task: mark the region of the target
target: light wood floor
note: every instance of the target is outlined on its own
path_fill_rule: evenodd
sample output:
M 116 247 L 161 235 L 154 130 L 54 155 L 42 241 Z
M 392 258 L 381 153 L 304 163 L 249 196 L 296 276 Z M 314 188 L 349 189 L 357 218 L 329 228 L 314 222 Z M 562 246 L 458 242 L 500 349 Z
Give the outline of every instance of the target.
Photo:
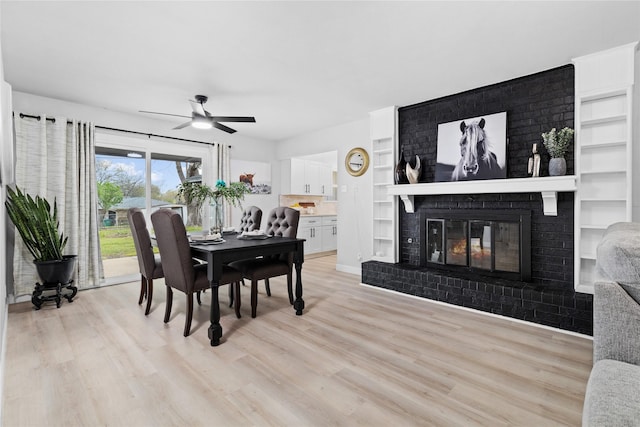
M 207 337 L 209 297 L 206 293 L 201 308 L 196 305 L 191 337 L 183 338 L 185 295 L 176 292 L 171 323 L 163 324 L 164 284 L 158 280 L 151 314 L 146 317 L 137 302 L 139 283 L 133 283 L 80 292 L 72 304 L 64 303 L 59 310 L 52 305 L 35 312 L 29 303 L 16 304 L 9 308 L 2 415 L 4 426 L 195 426 L 276 425 L 309 426 L 348 425 L 385 426 L 432 425 L 438 426 L 509 425 L 531 426 L 580 425 L 583 397 L 592 361 L 591 340 L 360 286 L 359 277 L 334 271 L 336 256 L 309 259 L 303 267 L 305 314 L 297 317 L 287 301 L 285 280 L 272 280 L 273 297 L 267 298 L 261 283 L 257 318 L 250 319 L 249 286 L 243 288 L 242 319 L 236 319 L 233 310 L 222 304 L 223 344 L 210 348 Z M 228 302 L 224 288 L 220 300 Z

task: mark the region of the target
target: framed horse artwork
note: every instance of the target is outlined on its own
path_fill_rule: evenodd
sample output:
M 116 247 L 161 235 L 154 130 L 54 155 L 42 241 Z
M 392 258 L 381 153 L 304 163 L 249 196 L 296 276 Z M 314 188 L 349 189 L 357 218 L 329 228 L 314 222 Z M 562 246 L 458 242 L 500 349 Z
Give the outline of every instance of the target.
M 494 179 L 502 179 L 506 177 L 507 134 L 506 136 L 507 122 L 506 112 L 492 114 L 444 123 L 438 125 L 436 166 L 435 175 L 435 182 Z

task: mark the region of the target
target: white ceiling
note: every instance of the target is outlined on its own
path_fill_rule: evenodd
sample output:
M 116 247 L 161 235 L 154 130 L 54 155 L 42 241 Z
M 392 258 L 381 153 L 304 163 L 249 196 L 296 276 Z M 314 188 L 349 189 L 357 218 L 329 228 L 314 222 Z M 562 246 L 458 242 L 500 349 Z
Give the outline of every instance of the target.
M 214 1 L 123 2 L 1 1 L 0 8 L 5 77 L 14 90 L 134 114 L 144 110 L 190 115 L 189 99 L 198 93 L 211 97 L 206 107 L 214 115 L 255 115 L 256 124 L 229 124 L 245 136 L 277 141 L 318 129 L 366 118 L 368 112 L 391 105 L 403 106 L 567 64 L 573 58 L 640 39 L 640 2 L 560 2 L 403 2 L 389 1 L 367 2 L 228 2 Z M 176 117 L 176 125 L 184 120 Z

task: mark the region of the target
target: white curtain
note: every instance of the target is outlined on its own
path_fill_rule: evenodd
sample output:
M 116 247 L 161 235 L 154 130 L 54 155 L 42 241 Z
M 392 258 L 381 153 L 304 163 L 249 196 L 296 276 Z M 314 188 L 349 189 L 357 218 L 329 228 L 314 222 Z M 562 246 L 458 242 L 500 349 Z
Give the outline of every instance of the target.
M 222 179 L 228 186 L 230 182 L 230 146 L 222 144 L 217 144 L 217 161 L 218 179 Z M 224 227 L 229 227 L 233 225 L 231 223 L 232 219 L 232 206 L 228 203 L 225 202 Z
M 92 123 L 72 120 L 62 117 L 48 118 L 44 115 L 33 118 L 16 114 L 14 120 L 16 139 L 16 185 L 28 193 L 45 197 L 51 202 L 56 198 L 61 229 L 68 238 L 64 253 L 77 255 L 76 270 L 74 285 L 80 289 L 98 286 L 103 275 L 98 235 L 97 192 L 95 170 L 95 129 Z M 14 295 L 18 296 L 32 293 L 35 284 L 39 279 L 31 256 L 24 246 L 20 238 L 16 235 L 14 251 Z

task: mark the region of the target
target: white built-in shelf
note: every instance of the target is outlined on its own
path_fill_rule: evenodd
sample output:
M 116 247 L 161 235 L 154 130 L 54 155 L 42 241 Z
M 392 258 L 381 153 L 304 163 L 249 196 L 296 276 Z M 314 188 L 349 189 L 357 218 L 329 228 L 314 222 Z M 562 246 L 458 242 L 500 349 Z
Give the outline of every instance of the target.
M 582 253 L 579 258 L 591 260 L 596 260 L 596 254 L 594 253 Z
M 393 241 L 394 240 L 393 237 L 381 236 L 374 236 L 374 239 L 379 240 L 389 241 Z
M 374 218 L 375 221 L 393 221 L 393 218 L 387 218 L 377 217 L 379 218 Z
M 602 224 L 583 224 L 579 226 L 582 229 L 603 230 L 607 230 L 605 229 L 609 226 L 608 225 Z
M 373 150 L 373 153 L 378 154 L 390 154 L 393 152 L 392 148 L 388 148 L 384 149 L 379 149 Z
M 542 193 L 544 215 L 557 216 L 557 192 L 576 192 L 576 179 L 575 175 L 563 176 L 524 178 L 447 182 L 394 185 L 388 186 L 388 194 L 398 195 L 403 202 L 407 213 L 414 213 L 413 199 L 414 195 L 425 195 L 481 194 L 504 193 Z
M 590 170 L 592 171 L 586 170 L 584 170 L 580 173 L 583 175 L 587 175 L 608 174 L 626 174 L 626 170 L 620 169 L 616 170 Z
M 372 168 L 377 169 L 390 169 L 394 166 L 390 165 L 376 165 Z
M 617 146 L 626 146 L 627 142 L 626 140 L 623 140 L 619 141 L 612 141 L 608 142 L 596 143 L 585 144 L 581 146 L 582 150 L 596 149 L 605 148 L 611 148 Z
M 627 116 L 626 114 L 620 114 L 622 115 L 617 115 L 606 117 L 591 119 L 581 121 L 581 126 L 586 127 L 619 121 L 623 121 L 626 120 Z
M 388 204 L 391 204 L 392 202 L 392 200 L 376 200 L 372 203 L 386 204 L 384 203 Z

